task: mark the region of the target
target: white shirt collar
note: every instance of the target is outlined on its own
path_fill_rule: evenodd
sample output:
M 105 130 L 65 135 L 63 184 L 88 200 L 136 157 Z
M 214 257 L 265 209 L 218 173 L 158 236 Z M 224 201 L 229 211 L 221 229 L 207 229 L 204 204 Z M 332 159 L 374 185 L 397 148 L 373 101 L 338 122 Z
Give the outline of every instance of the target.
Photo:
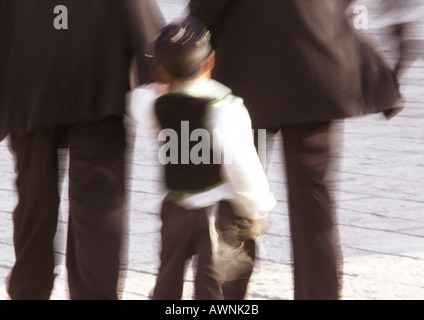
M 187 94 L 198 98 L 217 99 L 222 98 L 227 95 L 231 93 L 231 89 L 216 81 L 215 80 L 202 78 L 203 79 L 190 80 L 182 83 L 177 87 L 171 90 L 170 93 L 178 93 Z

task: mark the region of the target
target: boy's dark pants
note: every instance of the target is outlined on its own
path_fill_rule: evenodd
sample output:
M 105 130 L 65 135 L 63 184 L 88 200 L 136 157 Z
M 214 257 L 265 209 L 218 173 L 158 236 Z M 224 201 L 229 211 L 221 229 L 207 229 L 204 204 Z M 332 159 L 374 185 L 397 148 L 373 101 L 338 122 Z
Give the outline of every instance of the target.
M 72 126 L 38 130 L 26 136 L 11 137 L 10 144 L 16 159 L 18 203 L 13 214 L 16 261 L 11 273 L 8 289 L 11 299 L 48 299 L 53 288 L 55 263 L 53 241 L 56 232 L 60 199 L 59 184 L 58 150 L 64 143 L 69 144 L 69 219 L 67 253 L 67 267 L 71 299 L 116 299 L 121 247 L 121 229 L 124 210 L 124 183 L 125 131 L 121 117 L 110 117 L 100 121 Z
M 240 239 L 240 237 L 234 234 L 233 230 L 236 225 L 236 220 L 240 218 L 235 215 L 232 205 L 227 201 L 222 201 L 219 205 L 219 212 L 216 223 L 216 227 L 220 232 L 224 241 L 235 248 L 239 248 L 243 244 L 243 249 L 254 263 L 256 256 L 256 242 L 252 239 Z M 221 288 L 224 300 L 242 300 L 246 297 L 249 281 L 253 271 L 254 266 L 253 264 L 248 267 L 244 266 L 244 270 L 236 279 L 225 282 L 221 285 Z
M 162 238 L 161 265 L 153 296 L 154 300 L 176 300 L 181 299 L 183 290 L 185 269 L 187 262 L 193 255 L 197 255 L 195 282 L 195 300 L 243 299 L 246 293 L 247 286 L 253 267 L 240 276 L 237 280 L 226 283 L 222 286 L 213 278 L 212 261 L 212 247 L 209 229 L 209 216 L 213 210 L 219 210 L 217 217 L 217 226 L 224 229 L 235 223 L 235 217 L 231 205 L 227 202 L 223 201 L 216 205 L 218 209 L 213 206 L 196 210 L 187 210 L 171 202 L 164 202 L 161 210 L 162 226 L 161 234 Z M 253 260 L 255 253 L 254 242 L 250 241 L 247 249 Z

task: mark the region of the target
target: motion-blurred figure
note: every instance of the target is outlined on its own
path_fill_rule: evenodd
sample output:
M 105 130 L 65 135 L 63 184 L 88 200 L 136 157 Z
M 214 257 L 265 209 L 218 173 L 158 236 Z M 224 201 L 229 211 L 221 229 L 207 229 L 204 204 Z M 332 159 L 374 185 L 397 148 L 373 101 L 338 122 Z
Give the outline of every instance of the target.
M 255 242 L 264 220 L 277 203 L 269 190 L 268 182 L 255 148 L 251 127 L 251 121 L 242 99 L 231 94 L 231 89 L 210 79 L 215 54 L 210 44 L 210 32 L 195 19 L 187 19 L 182 23 L 170 24 L 163 29 L 154 44 L 154 59 L 169 83 L 169 91 L 157 83 L 137 88 L 129 94 L 128 114 L 143 128 L 149 130 L 161 128 L 162 138 L 172 132 L 163 147 L 170 149 L 159 156 L 163 160 L 169 152 L 172 161 L 161 161 L 164 165 L 164 175 L 167 191 L 161 210 L 161 265 L 152 298 L 164 300 L 182 299 L 185 269 L 188 260 L 195 256 L 196 274 L 194 284 L 194 299 L 241 299 L 245 297 L 249 277 L 253 270 L 254 262 Z M 201 142 L 206 144 L 201 153 L 211 157 L 200 161 L 193 158 L 198 143 L 193 141 L 192 135 L 203 130 Z M 182 132 L 185 124 L 191 139 Z M 187 144 L 187 149 L 178 145 Z
M 364 5 L 372 11 L 376 11 L 376 15 L 370 22 L 370 28 L 387 28 L 391 29 L 391 34 L 395 41 L 398 53 L 397 61 L 394 67 L 395 73 L 400 77 L 406 72 L 410 65 L 420 58 L 424 58 L 420 53 L 424 47 L 424 1 L 420 0 L 358 0 L 351 3 L 351 8 L 360 5 Z
M 59 3 L 55 1 L 0 1 L 1 29 L 0 37 L 1 55 L 0 137 L 9 136 L 11 149 L 16 161 L 18 202 L 13 215 L 16 260 L 10 276 L 8 292 L 12 299 L 48 299 L 52 291 L 55 267 L 53 238 L 56 232 L 60 197 L 58 167 L 58 148 L 69 148 L 69 225 L 66 258 L 71 299 L 116 299 L 125 207 L 124 181 L 126 150 L 126 134 L 123 119 L 125 104 L 125 94 L 129 89 L 129 71 L 131 62 L 138 52 L 144 52 L 143 42 L 150 43 L 149 34 L 156 35 L 159 29 L 151 12 L 147 1 L 74 1 L 64 0 Z M 141 72 L 139 80 L 150 80 L 147 72 Z M 142 58 L 138 65 L 140 70 L 147 70 Z
M 328 173 L 331 168 L 334 152 L 332 127 L 335 120 L 384 111 L 388 114 L 399 97 L 398 85 L 392 71 L 372 48 L 359 41 L 345 14 L 350 1 L 330 0 L 241 1 L 223 0 L 190 0 L 190 14 L 206 23 L 212 33 L 212 40 L 216 53 L 216 66 L 213 73 L 213 78 L 232 88 L 235 94 L 244 98 L 255 129 L 262 128 L 281 133 L 284 139 L 284 150 L 289 202 L 289 211 L 293 250 L 295 299 L 338 299 L 341 285 L 340 268 L 342 261 L 335 222 L 332 193 L 328 184 Z

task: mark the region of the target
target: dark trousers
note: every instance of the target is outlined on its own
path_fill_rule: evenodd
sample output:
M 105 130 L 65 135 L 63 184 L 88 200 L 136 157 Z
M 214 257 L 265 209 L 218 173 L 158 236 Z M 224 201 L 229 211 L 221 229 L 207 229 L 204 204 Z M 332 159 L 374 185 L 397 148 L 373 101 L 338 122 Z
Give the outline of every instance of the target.
M 213 206 L 196 210 L 187 210 L 171 202 L 164 202 L 161 211 L 162 225 L 161 234 L 162 240 L 161 263 L 153 295 L 153 300 L 178 300 L 182 298 L 185 271 L 188 260 L 196 255 L 196 268 L 194 298 L 198 300 L 216 300 L 225 299 L 240 300 L 245 297 L 249 280 L 253 269 L 253 265 L 242 273 L 237 279 L 221 284 L 214 278 L 211 236 L 209 226 L 209 218 L 213 210 L 218 210 L 216 225 L 218 230 L 228 233 L 237 219 L 230 204 L 224 201 Z M 255 251 L 254 241 L 245 241 L 245 248 L 251 258 L 254 259 Z M 242 242 L 232 239 L 230 245 L 241 246 Z
M 292 242 L 292 248 L 294 272 L 294 296 L 295 300 L 330 299 L 338 299 L 341 285 L 340 277 L 342 260 L 338 236 L 336 229 L 332 196 L 328 183 L 328 177 L 329 169 L 332 164 L 333 142 L 331 131 L 332 122 L 319 122 L 288 126 L 280 128 L 283 138 L 288 193 L 289 217 Z
M 53 271 L 55 266 L 53 241 L 56 231 L 60 198 L 58 170 L 58 149 L 66 144 L 69 148 L 69 217 L 67 251 L 67 268 L 71 299 L 116 299 L 120 257 L 122 226 L 125 200 L 124 195 L 125 133 L 122 117 L 109 117 L 101 121 L 51 129 L 37 130 L 26 136 L 10 137 L 10 144 L 16 160 L 18 202 L 13 215 L 16 260 L 11 273 L 8 288 L 8 293 L 12 299 L 49 299 L 52 290 L 54 279 Z
M 219 213 L 217 217 L 216 226 L 220 233 L 221 239 L 234 248 L 241 248 L 250 258 L 253 263 L 251 264 L 244 265 L 241 272 L 233 280 L 228 280 L 221 284 L 222 295 L 224 300 L 242 300 L 246 298 L 249 283 L 254 267 L 254 263 L 256 259 L 256 244 L 255 240 L 241 238 L 232 231 L 237 227 L 237 220 L 239 219 L 236 215 L 232 206 L 228 201 L 222 201 L 219 205 Z

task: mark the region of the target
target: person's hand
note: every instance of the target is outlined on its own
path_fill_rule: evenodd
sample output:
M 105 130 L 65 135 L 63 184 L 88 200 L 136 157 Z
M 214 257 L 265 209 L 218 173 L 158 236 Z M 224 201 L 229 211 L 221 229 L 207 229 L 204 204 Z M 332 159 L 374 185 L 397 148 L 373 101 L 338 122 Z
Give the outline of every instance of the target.
M 264 219 L 260 220 L 253 220 L 251 221 L 252 227 L 252 231 L 259 236 L 265 231 L 268 225 L 268 220 Z
M 248 220 L 244 219 L 238 221 L 238 234 L 241 239 L 255 239 L 259 237 L 265 229 L 267 224 L 266 220 Z

